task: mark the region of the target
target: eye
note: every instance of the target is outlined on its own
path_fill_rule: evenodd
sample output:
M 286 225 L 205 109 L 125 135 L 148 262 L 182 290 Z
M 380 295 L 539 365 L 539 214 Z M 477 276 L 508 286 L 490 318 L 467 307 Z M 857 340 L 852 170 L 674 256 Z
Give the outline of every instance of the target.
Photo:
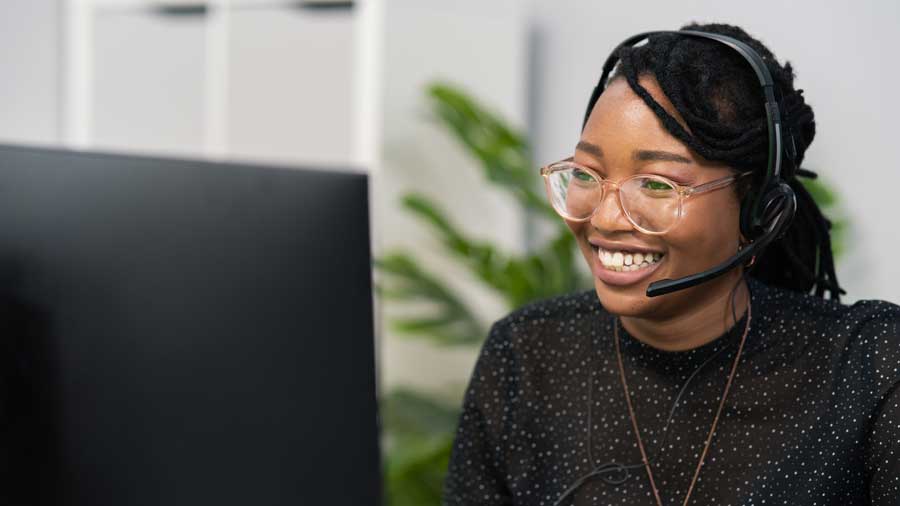
M 674 190 L 672 186 L 660 180 L 653 179 L 647 178 L 642 181 L 642 188 L 654 191 L 669 191 Z
M 582 182 L 590 182 L 596 179 L 589 173 L 583 170 L 578 168 L 573 168 L 573 176 L 577 179 Z

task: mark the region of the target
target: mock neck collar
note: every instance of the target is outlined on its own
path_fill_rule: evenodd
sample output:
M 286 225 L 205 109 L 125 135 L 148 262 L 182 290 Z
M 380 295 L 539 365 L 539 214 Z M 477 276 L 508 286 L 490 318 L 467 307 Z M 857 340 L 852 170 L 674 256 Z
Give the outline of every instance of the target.
M 663 373 L 681 373 L 687 370 L 693 370 L 715 354 L 733 357 L 738 347 L 749 318 L 746 310 L 736 324 L 714 339 L 698 347 L 680 351 L 669 351 L 656 348 L 637 339 L 629 333 L 615 316 L 607 313 L 610 341 L 614 335 L 612 325 L 618 324 L 620 344 L 623 355 L 630 355 L 639 363 L 658 370 Z M 747 283 L 750 294 L 751 314 L 750 326 L 742 355 L 744 357 L 761 343 L 765 322 L 761 316 L 768 313 L 772 288 L 760 281 L 748 276 Z M 731 348 L 731 352 L 722 349 Z

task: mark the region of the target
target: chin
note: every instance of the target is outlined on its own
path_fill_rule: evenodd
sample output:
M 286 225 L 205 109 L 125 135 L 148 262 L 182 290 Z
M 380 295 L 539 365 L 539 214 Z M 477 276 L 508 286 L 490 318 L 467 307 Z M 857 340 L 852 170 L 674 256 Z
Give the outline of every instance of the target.
M 609 312 L 620 316 L 639 317 L 645 317 L 655 312 L 661 301 L 656 298 L 647 297 L 646 289 L 650 282 L 628 287 L 616 287 L 610 286 L 595 277 L 594 279 L 595 291 L 603 307 Z

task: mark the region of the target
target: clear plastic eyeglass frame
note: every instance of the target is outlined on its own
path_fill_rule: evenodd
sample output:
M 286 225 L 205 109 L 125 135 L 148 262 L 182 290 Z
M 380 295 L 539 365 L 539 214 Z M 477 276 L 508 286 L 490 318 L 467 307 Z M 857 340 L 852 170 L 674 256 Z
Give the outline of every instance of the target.
M 662 176 L 654 174 L 637 174 L 627 177 L 621 181 L 615 182 L 601 177 L 597 172 L 590 168 L 574 162 L 571 158 L 549 164 L 540 168 L 540 173 L 544 179 L 547 196 L 554 210 L 565 220 L 576 222 L 584 222 L 591 219 L 599 207 L 599 202 L 607 195 L 606 186 L 610 184 L 616 191 L 616 200 L 620 211 L 636 229 L 646 234 L 653 235 L 660 235 L 671 231 L 676 225 L 682 221 L 684 202 L 691 197 L 726 187 L 745 176 L 752 174 L 752 171 L 747 171 L 693 186 L 682 185 Z M 662 231 L 654 231 L 646 229 L 634 220 L 630 214 L 626 211 L 621 198 L 619 188 L 627 182 L 637 178 L 650 178 L 665 183 L 674 189 L 678 197 L 676 217 L 671 225 Z M 592 175 L 601 185 L 601 194 L 597 205 L 588 217 L 578 218 L 570 215 L 558 207 L 553 196 L 553 191 L 550 176 L 556 172 L 576 168 Z

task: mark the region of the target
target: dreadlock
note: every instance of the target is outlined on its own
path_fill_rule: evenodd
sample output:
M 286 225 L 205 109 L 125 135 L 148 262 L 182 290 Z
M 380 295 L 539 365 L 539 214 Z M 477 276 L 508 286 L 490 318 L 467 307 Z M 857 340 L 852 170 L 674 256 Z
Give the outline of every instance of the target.
M 753 180 L 736 186 L 737 198 L 742 199 L 764 179 L 768 158 L 768 137 L 763 95 L 754 72 L 741 55 L 715 41 L 661 33 L 649 38 L 645 45 L 621 48 L 617 54 L 620 60 L 611 79 L 624 77 L 632 89 L 654 112 L 668 131 L 705 159 L 722 162 L 740 171 L 754 171 Z M 751 46 L 764 60 L 781 95 L 784 128 L 793 133 L 797 154 L 794 164 L 784 163 L 781 176 L 794 191 L 797 199 L 797 211 L 787 232 L 759 254 L 748 274 L 768 284 L 825 297 L 826 290 L 832 299 L 839 301 L 844 291 L 837 282 L 833 260 L 830 234 L 831 224 L 797 176 L 816 178 L 815 172 L 799 168 L 806 150 L 814 138 L 815 124 L 813 111 L 803 98 L 803 90 L 794 89 L 794 72 L 789 62 L 782 66 L 763 44 L 738 27 L 724 24 L 700 24 L 692 23 L 680 29 L 716 33 L 736 38 Z M 665 94 L 685 121 L 690 133 L 657 102 L 638 81 L 638 76 L 647 74 L 654 76 Z

